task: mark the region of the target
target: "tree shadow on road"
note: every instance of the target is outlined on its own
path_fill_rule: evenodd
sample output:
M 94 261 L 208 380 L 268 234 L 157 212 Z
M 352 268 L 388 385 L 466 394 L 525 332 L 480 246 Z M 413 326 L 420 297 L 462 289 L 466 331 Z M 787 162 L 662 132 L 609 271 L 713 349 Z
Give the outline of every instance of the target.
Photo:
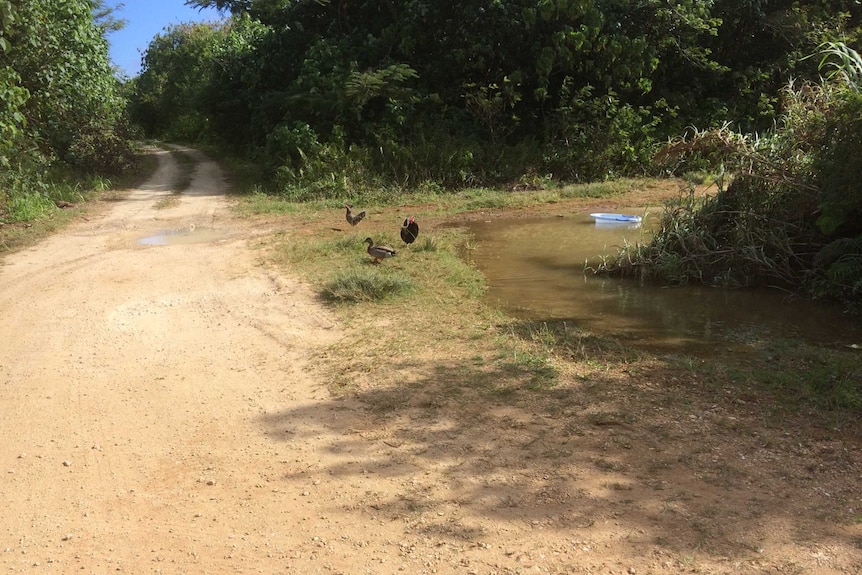
M 829 545 L 859 550 L 862 540 L 853 525 L 860 515 L 850 512 L 860 471 L 858 437 L 853 434 L 797 427 L 799 422 L 765 421 L 762 408 L 730 383 L 705 385 L 695 374 L 656 360 L 634 362 L 625 370 L 575 370 L 551 386 L 524 385 L 536 375 L 531 369 L 506 362 L 483 363 L 423 362 L 405 360 L 391 366 L 392 381 L 382 381 L 346 396 L 266 415 L 261 422 L 267 435 L 327 453 L 317 473 L 370 486 L 363 503 L 372 515 L 405 521 L 413 533 L 473 542 L 507 533 L 559 541 L 597 543 L 635 553 L 669 554 L 681 561 L 696 554 L 718 561 L 760 561 L 767 549 L 788 537 L 806 549 Z M 298 479 L 287 471 L 284 481 Z

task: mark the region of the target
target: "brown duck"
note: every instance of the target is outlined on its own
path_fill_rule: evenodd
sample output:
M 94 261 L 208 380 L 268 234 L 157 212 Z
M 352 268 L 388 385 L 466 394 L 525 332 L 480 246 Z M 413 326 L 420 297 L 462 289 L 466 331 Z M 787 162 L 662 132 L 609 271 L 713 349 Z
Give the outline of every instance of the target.
M 345 204 L 346 212 L 346 221 L 352 226 L 356 225 L 366 216 L 366 212 L 362 211 L 357 214 L 353 214 L 352 210 L 350 205 Z
M 375 259 L 375 263 L 379 263 L 381 260 L 396 256 L 396 251 L 390 247 L 379 245 L 375 246 L 372 238 L 368 237 L 363 241 L 368 244 L 367 253 Z

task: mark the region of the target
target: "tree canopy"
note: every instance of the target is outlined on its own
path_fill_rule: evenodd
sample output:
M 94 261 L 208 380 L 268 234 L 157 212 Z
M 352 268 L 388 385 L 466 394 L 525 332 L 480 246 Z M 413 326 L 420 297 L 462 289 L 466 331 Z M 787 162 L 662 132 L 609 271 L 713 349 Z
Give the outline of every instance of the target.
M 114 139 L 124 119 L 125 104 L 108 58 L 107 30 L 120 24 L 115 20 L 107 20 L 110 14 L 101 3 L 88 0 L 33 0 L 19 3 L 0 2 L 0 17 L 4 21 L 0 46 L 0 91 L 3 95 L 0 111 L 0 129 L 3 133 L 4 158 L 7 164 L 11 157 L 35 147 L 44 158 L 55 158 L 86 170 L 109 170 L 117 167 L 117 160 L 122 160 L 122 146 Z M 104 20 L 103 26 L 96 23 L 94 11 Z
M 193 0 L 188 4 L 219 9 L 231 17 L 221 24 L 175 26 L 151 42 L 133 101 L 138 121 L 153 133 L 172 132 L 228 144 L 237 152 L 257 159 L 280 185 L 314 194 L 336 192 L 345 180 L 336 173 L 352 162 L 361 164 L 367 176 L 379 183 L 431 180 L 445 186 L 508 181 L 530 173 L 567 180 L 584 180 L 650 172 L 656 146 L 692 125 L 704 127 L 731 122 L 744 132 L 768 129 L 775 122 L 781 89 L 790 78 L 816 78 L 816 63 L 807 58 L 825 38 L 859 37 L 862 7 L 838 1 L 658 0 L 468 0 L 456 3 L 425 0 L 352 1 L 336 0 Z M 179 133 L 173 118 L 183 117 Z

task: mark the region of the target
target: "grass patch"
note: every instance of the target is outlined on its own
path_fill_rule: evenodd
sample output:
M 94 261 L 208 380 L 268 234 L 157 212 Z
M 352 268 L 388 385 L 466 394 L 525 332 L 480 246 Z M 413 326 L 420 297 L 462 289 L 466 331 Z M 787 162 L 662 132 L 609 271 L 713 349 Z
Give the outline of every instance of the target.
M 634 179 L 621 179 L 615 181 L 568 185 L 563 187 L 521 193 L 489 188 L 470 188 L 450 193 L 443 193 L 435 188 L 420 188 L 408 190 L 377 189 L 364 191 L 360 190 L 352 191 L 349 197 L 335 199 L 329 198 L 297 202 L 282 195 L 272 193 L 259 185 L 247 184 L 239 193 L 243 197 L 237 210 L 244 215 L 292 215 L 314 218 L 330 213 L 334 209 L 341 209 L 344 203 L 350 203 L 357 209 L 365 209 L 369 207 L 382 207 L 395 198 L 400 205 L 426 205 L 425 216 L 444 217 L 460 213 L 479 210 L 528 208 L 578 198 L 611 198 L 649 187 L 654 180 Z
M 802 407 L 831 411 L 841 411 L 846 410 L 862 412 L 862 362 L 858 350 L 841 350 L 818 347 L 795 341 L 775 340 L 767 344 L 761 351 L 764 360 L 740 374 L 749 381 L 758 382 L 776 395 Z
M 139 185 L 151 176 L 156 169 L 158 158 L 142 149 L 137 156 L 132 168 L 110 179 L 99 176 L 79 176 L 52 168 L 43 189 L 17 195 L 9 201 L 14 205 L 0 205 L 0 253 L 12 252 L 34 244 L 45 237 L 62 229 L 71 222 L 91 212 L 95 201 L 114 201 L 122 198 L 126 189 Z
M 703 384 L 711 387 L 716 396 L 733 388 L 735 394 L 746 397 L 748 402 L 758 404 L 766 415 L 779 422 L 788 414 L 804 415 L 807 419 L 819 419 L 824 426 L 840 428 L 852 424 L 862 415 L 862 359 L 858 350 L 850 349 L 827 348 L 793 340 L 774 339 L 763 343 L 749 354 L 732 358 L 720 357 L 698 362 L 685 361 L 679 366 L 697 377 Z
M 368 301 L 377 301 L 389 297 L 409 293 L 414 287 L 413 282 L 407 277 L 397 274 L 384 274 L 374 270 L 350 270 L 336 274 L 335 278 L 324 284 L 321 289 L 321 294 L 326 302 L 350 303 Z
M 586 362 L 591 364 L 608 363 L 622 364 L 637 361 L 643 354 L 627 345 L 617 337 L 593 334 L 565 321 L 525 321 L 515 323 L 510 327 L 514 336 L 531 344 L 540 349 L 547 355 L 552 355 L 566 361 Z
M 246 216 L 263 215 L 267 214 L 278 215 L 300 215 L 307 216 L 311 214 L 314 208 L 309 204 L 300 204 L 295 202 L 291 202 L 277 196 L 268 195 L 258 188 L 245 194 L 239 204 L 237 209 L 240 214 Z
M 558 383 L 560 374 L 559 370 L 554 364 L 550 357 L 534 353 L 529 350 L 521 350 L 513 348 L 510 356 L 499 364 L 502 372 L 515 380 L 527 379 L 521 383 L 524 388 L 535 391 L 551 388 Z

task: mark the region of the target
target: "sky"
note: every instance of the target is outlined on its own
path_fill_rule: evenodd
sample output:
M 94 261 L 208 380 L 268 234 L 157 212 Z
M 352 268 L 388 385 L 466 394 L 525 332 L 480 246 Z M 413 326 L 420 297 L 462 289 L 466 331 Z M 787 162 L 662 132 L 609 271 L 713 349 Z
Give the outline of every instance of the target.
M 121 2 L 123 6 L 117 8 L 113 14 L 116 19 L 126 20 L 125 28 L 107 35 L 110 46 L 109 55 L 113 64 L 120 69 L 120 73 L 130 78 L 139 75 L 142 55 L 154 37 L 169 26 L 186 22 L 217 21 L 221 19 L 218 11 L 211 9 L 201 11 L 194 7 L 186 6 L 183 0 L 123 0 L 119 1 L 108 0 L 105 5 L 117 7 Z

